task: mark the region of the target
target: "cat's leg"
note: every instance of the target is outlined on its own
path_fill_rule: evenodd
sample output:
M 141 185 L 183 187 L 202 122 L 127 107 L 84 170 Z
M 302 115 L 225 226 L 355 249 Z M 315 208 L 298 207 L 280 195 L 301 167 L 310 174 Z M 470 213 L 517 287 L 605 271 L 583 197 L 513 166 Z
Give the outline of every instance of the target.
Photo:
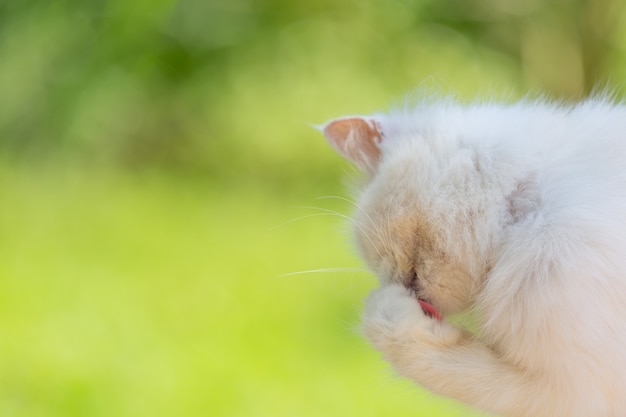
M 374 291 L 367 302 L 364 320 L 364 332 L 376 348 L 392 363 L 399 373 L 412 379 L 435 393 L 454 398 L 481 409 L 505 416 L 559 416 L 558 396 L 551 391 L 543 378 L 539 378 L 506 362 L 469 333 L 461 330 L 444 321 L 440 321 L 425 315 L 415 298 L 402 286 L 393 284 Z

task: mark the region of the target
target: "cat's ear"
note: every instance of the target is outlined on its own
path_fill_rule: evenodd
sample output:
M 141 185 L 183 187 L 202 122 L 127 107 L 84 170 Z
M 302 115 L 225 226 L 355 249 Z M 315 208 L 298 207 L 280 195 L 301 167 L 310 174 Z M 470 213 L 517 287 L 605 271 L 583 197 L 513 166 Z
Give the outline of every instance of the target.
M 334 119 L 322 126 L 321 129 L 329 142 L 340 154 L 368 173 L 373 174 L 377 167 L 380 156 L 380 145 L 384 137 L 379 120 L 369 117 L 351 116 Z

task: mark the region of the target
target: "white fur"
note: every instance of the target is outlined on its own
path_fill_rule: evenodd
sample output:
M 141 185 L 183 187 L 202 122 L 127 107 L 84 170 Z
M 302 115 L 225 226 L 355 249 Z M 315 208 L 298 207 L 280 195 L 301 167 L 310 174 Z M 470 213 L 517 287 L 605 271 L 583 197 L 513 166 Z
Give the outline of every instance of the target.
M 364 319 L 365 334 L 398 371 L 439 394 L 453 397 L 474 406 L 504 416 L 601 417 L 626 415 L 626 107 L 601 99 L 593 99 L 571 106 L 529 101 L 506 105 L 491 103 L 463 105 L 448 101 L 372 117 L 380 124 L 384 138 L 376 171 L 361 192 L 356 217 L 357 239 L 363 255 L 381 280 L 381 287 L 368 298 Z M 425 315 L 406 286 L 409 270 L 417 270 L 422 293 L 445 315 L 472 308 L 481 314 L 481 330 L 476 336 Z

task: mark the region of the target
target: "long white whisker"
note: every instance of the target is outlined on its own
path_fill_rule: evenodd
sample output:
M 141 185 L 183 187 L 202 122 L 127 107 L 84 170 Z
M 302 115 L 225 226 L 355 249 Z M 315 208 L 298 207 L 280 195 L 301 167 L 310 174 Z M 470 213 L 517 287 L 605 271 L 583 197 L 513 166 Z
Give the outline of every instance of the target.
M 354 207 L 359 208 L 359 207 L 356 202 L 348 198 L 340 196 L 329 195 L 327 196 L 322 196 L 315 199 L 317 200 L 330 199 L 334 199 L 347 202 L 354 206 Z
M 376 244 L 371 238 L 370 234 L 372 234 L 383 240 L 384 237 L 381 232 L 377 226 L 373 221 L 369 215 L 367 215 L 367 219 L 370 225 L 355 221 L 352 217 L 351 217 L 333 210 L 319 207 L 311 206 L 299 206 L 298 208 L 317 210 L 326 213 L 331 214 L 344 219 L 350 222 L 360 229 L 365 237 L 371 244 L 372 246 L 381 258 L 383 257 L 382 253 L 379 248 Z
M 369 231 L 370 232 L 376 232 L 376 230 L 371 228 L 364 224 L 357 222 L 351 217 L 341 213 L 334 210 L 317 207 L 311 206 L 301 206 L 298 208 L 314 209 L 326 213 L 332 214 L 338 217 L 346 220 L 352 223 L 360 229 L 367 235 Z
M 368 272 L 368 270 L 361 268 L 348 268 L 339 267 L 335 268 L 328 268 L 314 269 L 299 271 L 283 274 L 276 276 L 279 278 L 298 275 L 314 273 L 338 272 Z
M 317 210 L 328 214 L 332 214 L 336 216 L 352 222 L 353 220 L 351 217 L 341 213 L 334 210 L 322 208 L 321 207 L 309 206 L 298 206 L 298 208 L 307 209 Z
M 382 254 L 378 246 L 373 240 L 370 235 L 371 232 L 374 235 L 379 239 L 383 241 L 385 240 L 383 235 L 380 229 L 369 214 L 361 209 L 357 202 L 351 200 L 347 198 L 339 196 L 322 196 L 317 199 L 336 199 L 340 200 L 345 201 L 351 204 L 363 214 L 365 215 L 367 222 L 366 224 L 352 220 L 355 225 L 362 231 L 364 235 L 371 244 L 380 257 L 382 257 Z
M 372 231 L 376 233 L 379 238 L 382 237 L 375 223 L 369 214 L 361 209 L 361 206 L 356 202 L 350 199 L 340 196 L 336 196 L 331 195 L 327 196 L 322 196 L 317 198 L 317 200 L 326 199 L 335 199 L 347 202 L 354 206 L 355 208 L 360 210 L 361 213 L 365 215 L 370 225 L 373 229 Z

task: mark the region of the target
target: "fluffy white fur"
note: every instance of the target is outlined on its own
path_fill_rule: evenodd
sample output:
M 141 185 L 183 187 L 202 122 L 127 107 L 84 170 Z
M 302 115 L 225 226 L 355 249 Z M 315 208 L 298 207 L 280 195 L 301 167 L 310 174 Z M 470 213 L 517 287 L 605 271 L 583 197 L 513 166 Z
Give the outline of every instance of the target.
M 323 127 L 330 144 L 370 174 L 362 190 L 355 219 L 356 237 L 363 255 L 382 285 L 369 296 L 364 315 L 364 333 L 399 372 L 439 395 L 449 396 L 501 416 L 600 417 L 626 415 L 626 107 L 603 99 L 591 99 L 571 106 L 529 101 L 504 105 L 493 103 L 462 105 L 449 101 L 420 105 L 409 111 L 335 119 Z M 415 297 L 428 301 L 445 316 L 472 308 L 480 314 L 480 332 L 476 335 L 425 315 Z

